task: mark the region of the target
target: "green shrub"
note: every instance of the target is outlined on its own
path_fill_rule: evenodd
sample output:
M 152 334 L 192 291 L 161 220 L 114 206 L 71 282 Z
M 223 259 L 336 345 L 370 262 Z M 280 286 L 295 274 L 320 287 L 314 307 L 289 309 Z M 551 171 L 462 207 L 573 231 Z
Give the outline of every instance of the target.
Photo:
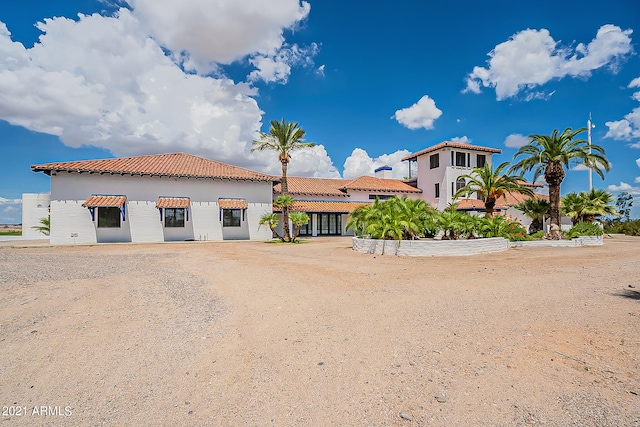
M 604 231 L 608 233 L 615 234 L 624 234 L 630 236 L 640 236 L 640 219 L 636 220 L 626 221 L 622 222 L 614 221 L 606 225 Z
M 545 234 L 543 230 L 536 232 L 531 234 L 530 237 L 533 239 L 539 239 L 544 238 Z
M 568 231 L 564 234 L 566 238 L 570 239 L 581 236 L 599 236 L 603 235 L 603 229 L 597 224 L 586 222 L 579 222 Z

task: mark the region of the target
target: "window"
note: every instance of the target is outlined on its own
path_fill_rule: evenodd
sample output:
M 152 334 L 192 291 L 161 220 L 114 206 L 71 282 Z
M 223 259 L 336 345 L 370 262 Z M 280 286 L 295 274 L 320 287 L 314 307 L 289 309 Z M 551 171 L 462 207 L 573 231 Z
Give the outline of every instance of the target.
M 369 196 L 369 200 L 374 200 L 377 198 L 380 200 L 386 200 L 391 198 L 395 196 L 391 195 L 382 195 L 370 194 Z
M 487 156 L 478 154 L 477 157 L 477 167 L 481 168 L 482 167 L 486 164 L 486 157 Z
M 439 166 L 439 153 L 437 153 L 430 156 L 430 169 L 438 168 Z
M 98 228 L 117 228 L 121 227 L 121 212 L 120 208 L 116 207 L 98 207 Z
M 164 224 L 166 228 L 176 228 L 185 226 L 185 208 L 165 208 L 165 213 Z
M 458 178 L 456 182 L 456 192 L 463 188 L 466 184 L 465 179 L 463 178 Z
M 312 224 L 313 215 L 309 214 L 309 222 L 306 224 L 301 225 L 299 231 L 299 235 L 303 236 L 311 236 L 313 231 L 313 222 Z
M 435 183 L 435 198 L 439 198 L 440 196 L 440 188 L 439 183 Z
M 461 152 L 456 152 L 455 155 L 455 166 L 460 166 L 465 167 L 466 165 L 466 154 Z
M 319 226 L 318 235 L 341 235 L 342 231 L 341 220 L 343 215 L 339 214 L 326 214 L 318 214 Z
M 223 227 L 241 227 L 241 209 L 223 209 Z

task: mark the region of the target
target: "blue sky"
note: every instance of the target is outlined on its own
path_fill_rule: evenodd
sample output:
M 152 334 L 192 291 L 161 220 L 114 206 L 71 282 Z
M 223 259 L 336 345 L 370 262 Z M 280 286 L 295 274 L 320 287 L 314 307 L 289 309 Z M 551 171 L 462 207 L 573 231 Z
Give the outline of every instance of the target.
M 604 181 L 594 174 L 594 187 L 635 194 L 633 216 L 640 217 L 640 4 L 637 0 L 614 0 L 606 2 L 540 1 L 532 5 L 519 2 L 325 1 L 269 0 L 267 9 L 262 0 L 118 0 L 71 0 L 12 2 L 0 8 L 0 137 L 3 161 L 0 170 L 0 223 L 20 223 L 20 197 L 23 192 L 49 192 L 49 177 L 31 172 L 30 164 L 49 162 L 183 151 L 278 175 L 279 165 L 273 154 L 249 152 L 256 131 L 267 130 L 269 119 L 298 120 L 317 148 L 294 155 L 290 168 L 291 175 L 346 178 L 371 173 L 375 167 L 389 163 L 399 179 L 408 174 L 402 156 L 449 139 L 503 149 L 496 162 L 509 161 L 530 134 L 549 134 L 555 129 L 585 127 L 590 112 L 593 116 L 593 143 L 603 146 L 613 166 Z M 587 190 L 588 178 L 585 170 L 570 170 L 562 186 L 562 193 Z

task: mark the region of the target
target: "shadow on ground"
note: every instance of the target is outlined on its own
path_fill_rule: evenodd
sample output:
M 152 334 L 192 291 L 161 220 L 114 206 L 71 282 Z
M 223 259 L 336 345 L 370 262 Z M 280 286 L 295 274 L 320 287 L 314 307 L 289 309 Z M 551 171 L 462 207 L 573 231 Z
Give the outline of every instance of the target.
M 624 290 L 613 294 L 613 295 L 622 297 L 635 300 L 640 300 L 640 291 L 630 290 L 631 289 L 626 289 Z

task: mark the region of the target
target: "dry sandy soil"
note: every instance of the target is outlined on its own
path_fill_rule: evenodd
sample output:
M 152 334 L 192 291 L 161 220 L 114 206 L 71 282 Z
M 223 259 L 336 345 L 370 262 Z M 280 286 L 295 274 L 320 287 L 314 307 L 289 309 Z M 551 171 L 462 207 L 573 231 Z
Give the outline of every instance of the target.
M 125 425 L 298 426 L 640 426 L 640 238 L 623 237 L 607 240 L 602 247 L 564 248 L 517 248 L 498 254 L 453 258 L 401 258 L 353 253 L 349 238 L 315 239 L 306 244 L 288 245 L 257 242 L 98 245 L 81 247 L 0 248 L 0 425 L 121 426 Z

